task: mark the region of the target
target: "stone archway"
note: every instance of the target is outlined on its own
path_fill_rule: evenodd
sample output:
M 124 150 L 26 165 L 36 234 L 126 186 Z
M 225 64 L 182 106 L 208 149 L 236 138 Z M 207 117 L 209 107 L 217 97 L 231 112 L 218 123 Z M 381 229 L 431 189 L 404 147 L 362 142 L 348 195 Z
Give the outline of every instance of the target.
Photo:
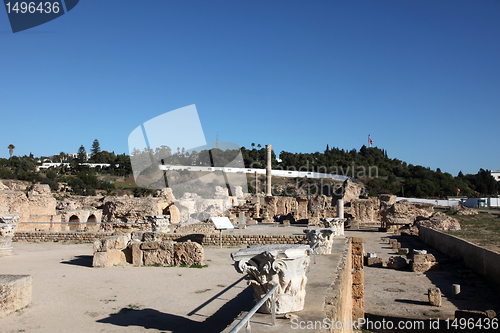
M 162 214 L 163 215 L 170 215 L 170 223 L 174 223 L 175 224 L 180 222 L 179 214 L 179 210 L 177 208 L 174 203 L 172 203 L 163 209 Z
M 94 214 L 91 214 L 88 218 L 86 224 L 86 229 L 89 231 L 98 231 L 100 227 L 98 223 L 97 218 Z
M 72 231 L 79 230 L 80 224 L 80 220 L 78 216 L 76 215 L 72 215 L 69 219 L 68 223 L 69 225 L 69 230 Z

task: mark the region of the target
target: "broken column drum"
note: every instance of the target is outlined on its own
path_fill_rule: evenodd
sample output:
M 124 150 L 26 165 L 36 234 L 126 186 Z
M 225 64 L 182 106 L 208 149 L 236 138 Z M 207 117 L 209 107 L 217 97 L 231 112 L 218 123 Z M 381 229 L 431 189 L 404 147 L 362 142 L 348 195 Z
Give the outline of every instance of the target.
M 235 262 L 235 267 L 238 272 L 244 274 L 248 274 L 254 291 L 254 297 L 257 303 L 276 285 L 278 285 L 276 293 L 276 313 L 281 314 L 303 310 L 306 292 L 305 288 L 307 281 L 306 272 L 310 259 L 308 254 L 309 246 L 296 244 L 279 244 L 275 245 L 257 245 L 242 249 L 230 255 Z M 271 313 L 271 301 L 269 298 L 258 311 L 265 313 Z
M 14 255 L 12 248 L 12 239 L 17 228 L 17 223 L 19 219 L 19 216 L 0 216 L 0 257 Z
M 308 242 L 311 247 L 319 241 L 318 245 L 314 249 L 315 253 L 320 255 L 327 254 L 331 254 L 333 242 L 333 239 L 335 235 L 335 231 L 331 228 L 311 228 L 307 229 L 304 229 Z
M 167 233 L 170 232 L 169 226 L 170 224 L 170 215 L 150 215 L 146 216 L 152 227 L 152 231 L 157 232 Z

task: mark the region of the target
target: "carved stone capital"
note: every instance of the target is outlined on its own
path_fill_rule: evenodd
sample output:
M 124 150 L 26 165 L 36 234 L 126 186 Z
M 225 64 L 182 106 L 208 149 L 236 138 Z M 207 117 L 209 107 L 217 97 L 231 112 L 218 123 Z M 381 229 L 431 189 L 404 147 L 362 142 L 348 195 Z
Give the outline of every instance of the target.
M 335 230 L 332 228 L 309 228 L 304 230 L 308 241 L 310 246 L 312 247 L 318 242 L 320 243 L 314 248 L 315 253 L 320 255 L 327 254 L 331 254 L 333 242 L 333 239 L 335 235 Z
M 322 218 L 321 221 L 324 228 L 330 228 L 334 230 L 334 236 L 344 236 L 344 224 L 347 219 L 343 218 Z
M 279 244 L 277 245 L 264 245 L 250 246 L 230 255 L 235 262 L 235 268 L 240 273 L 249 275 L 254 291 L 254 297 L 257 303 L 277 284 L 279 285 L 277 290 L 276 301 L 276 313 L 280 314 L 302 310 L 304 306 L 305 294 L 305 288 L 307 280 L 305 273 L 309 264 L 308 245 Z M 269 298 L 261 308 L 260 312 L 267 313 L 271 313 L 271 302 Z

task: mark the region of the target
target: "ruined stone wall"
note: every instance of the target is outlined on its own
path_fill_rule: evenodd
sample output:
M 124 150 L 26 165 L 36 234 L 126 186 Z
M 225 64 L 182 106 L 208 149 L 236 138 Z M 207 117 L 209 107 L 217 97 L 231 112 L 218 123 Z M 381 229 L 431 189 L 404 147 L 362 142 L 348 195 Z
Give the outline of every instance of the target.
M 352 308 L 353 304 L 352 299 L 352 277 L 351 270 L 352 264 L 351 247 L 351 243 L 348 238 L 343 253 L 343 254 L 333 276 L 332 282 L 325 294 L 324 312 L 326 317 L 333 326 L 328 331 L 324 329 L 319 332 L 352 332 L 352 329 L 350 325 L 352 317 Z M 337 329 L 334 325 L 338 323 L 348 323 L 350 324 Z
M 364 318 L 364 249 L 363 238 L 357 237 L 352 237 L 351 241 L 352 243 L 351 251 L 352 257 L 352 318 L 354 322 L 360 319 Z
M 91 243 L 98 239 L 111 236 L 113 232 L 40 232 L 18 231 L 13 238 L 14 242 L 18 241 L 39 242 L 72 242 Z M 255 245 L 278 244 L 308 244 L 305 235 L 234 235 L 222 234 L 222 242 L 224 246 Z M 202 245 L 219 245 L 219 233 L 207 234 L 185 234 L 177 233 L 175 234 L 162 234 L 161 239 L 165 241 L 184 241 L 189 239 Z
M 419 239 L 431 247 L 452 258 L 463 260 L 468 267 L 477 273 L 483 276 L 495 284 L 498 289 L 500 289 L 500 264 L 500 254 L 484 248 L 457 237 L 435 230 L 425 227 L 419 227 Z

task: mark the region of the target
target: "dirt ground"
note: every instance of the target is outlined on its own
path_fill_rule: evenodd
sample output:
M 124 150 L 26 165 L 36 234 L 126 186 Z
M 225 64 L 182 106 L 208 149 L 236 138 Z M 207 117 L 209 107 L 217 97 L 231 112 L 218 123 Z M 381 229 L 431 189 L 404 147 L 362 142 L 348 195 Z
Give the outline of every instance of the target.
M 229 248 L 205 247 L 206 268 L 156 267 L 139 267 L 129 266 L 106 268 L 92 268 L 92 244 L 36 243 L 15 242 L 13 246 L 17 256 L 0 258 L 0 274 L 31 274 L 33 278 L 33 294 L 32 303 L 29 307 L 0 320 L 0 333 L 33 332 L 197 332 L 221 332 L 241 311 L 248 310 L 254 305 L 252 290 L 233 267 L 230 253 L 237 251 L 238 247 Z M 430 318 L 452 319 L 456 309 L 500 311 L 499 296 L 486 281 L 470 271 L 459 262 L 455 262 L 419 242 L 415 237 L 399 237 L 404 247 L 427 250 L 435 256 L 441 269 L 424 273 L 415 273 L 408 270 L 394 270 L 381 267 L 365 267 L 364 272 L 366 318 L 371 320 L 414 321 L 424 320 L 427 326 Z M 393 234 L 373 231 L 373 230 L 346 231 L 346 236 L 363 237 L 366 252 L 374 252 L 385 260 L 396 254 L 387 242 L 387 237 L 392 238 Z M 254 226 L 242 231 L 236 230 L 227 233 L 263 233 L 302 234 L 302 228 L 280 228 L 264 226 Z M 427 289 L 436 286 L 443 292 L 442 307 L 431 307 L 428 302 Z M 460 284 L 462 292 L 456 299 L 451 297 L 452 284 Z M 401 332 L 437 332 L 437 330 L 404 330 Z M 396 332 L 397 330 L 382 330 L 370 329 L 374 332 Z
M 139 267 L 129 266 L 105 268 L 92 268 L 92 244 L 34 243 L 17 242 L 12 244 L 17 256 L 4 257 L 0 258 L 0 274 L 29 274 L 33 276 L 33 289 L 32 304 L 27 308 L 0 319 L 0 333 L 33 332 L 180 332 L 221 332 L 241 311 L 253 306 L 253 292 L 232 265 L 231 252 L 235 252 L 239 248 L 227 248 L 205 247 L 206 268 L 158 267 Z

